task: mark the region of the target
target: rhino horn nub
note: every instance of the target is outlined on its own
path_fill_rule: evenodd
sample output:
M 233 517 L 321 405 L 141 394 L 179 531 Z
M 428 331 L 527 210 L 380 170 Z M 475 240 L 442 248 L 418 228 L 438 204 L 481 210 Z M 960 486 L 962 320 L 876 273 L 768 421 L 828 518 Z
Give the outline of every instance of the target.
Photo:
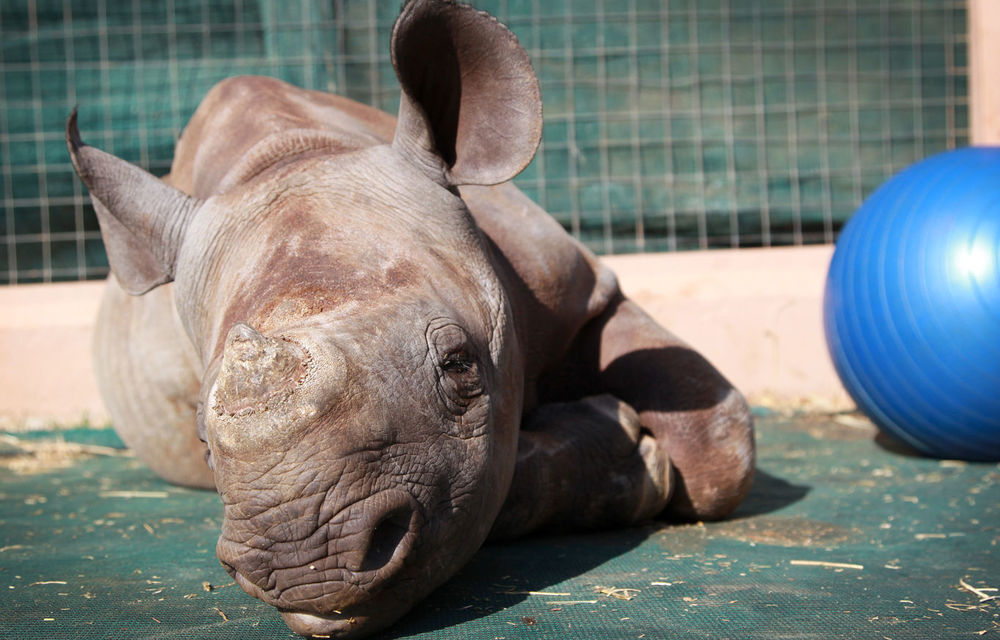
M 227 336 L 222 361 L 215 388 L 215 409 L 217 413 L 232 416 L 244 416 L 273 408 L 287 399 L 306 377 L 308 355 L 300 345 L 283 339 L 265 336 L 246 324 L 238 323 L 232 327 Z

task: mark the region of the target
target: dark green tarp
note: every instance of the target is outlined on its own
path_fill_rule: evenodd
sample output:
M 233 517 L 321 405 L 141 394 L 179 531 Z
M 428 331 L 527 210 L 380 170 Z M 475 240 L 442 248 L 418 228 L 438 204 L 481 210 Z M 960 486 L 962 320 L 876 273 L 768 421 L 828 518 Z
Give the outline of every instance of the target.
M 563 639 L 860 640 L 938 640 L 1000 637 L 1000 599 L 1000 573 L 1000 466 L 919 458 L 905 452 L 853 416 L 801 416 L 793 420 L 772 416 L 759 419 L 759 475 L 750 497 L 731 519 L 718 523 L 663 525 L 584 535 L 539 536 L 483 548 L 463 571 L 381 637 L 477 640 Z M 181 638 L 239 639 L 293 638 L 274 610 L 241 593 L 213 556 L 222 507 L 214 494 L 168 486 L 131 458 L 101 455 L 40 474 L 0 470 L 0 591 L 0 638 L 11 640 Z M 23 453 L 39 446 L 39 438 L 4 437 L 3 466 L 38 465 Z M 78 430 L 65 436 L 93 447 L 116 443 L 109 431 Z

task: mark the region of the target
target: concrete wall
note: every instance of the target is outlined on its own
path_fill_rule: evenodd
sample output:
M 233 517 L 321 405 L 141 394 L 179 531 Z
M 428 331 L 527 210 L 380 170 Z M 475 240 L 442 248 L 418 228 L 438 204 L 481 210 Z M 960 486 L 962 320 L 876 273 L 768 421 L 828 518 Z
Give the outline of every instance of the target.
M 831 365 L 822 334 L 821 307 L 823 284 L 833 247 L 816 247 L 611 256 L 604 259 L 618 273 L 622 288 L 667 327 L 699 349 L 756 404 L 839 409 L 852 406 Z M 90 340 L 103 282 L 0 287 L 0 427 L 11 422 L 22 424 L 73 423 L 86 419 L 98 424 L 107 420 L 90 368 Z
M 854 407 L 835 372 L 826 348 L 822 325 L 822 302 L 824 285 L 833 246 L 735 250 L 608 257 L 606 261 L 614 268 L 625 291 L 660 322 L 699 350 L 754 402 L 771 406 L 814 407 L 820 409 L 844 409 Z
M 106 414 L 97 391 L 90 363 L 90 341 L 103 284 L 99 282 L 42 284 L 0 287 L 0 428 L 9 421 L 52 422 L 69 423 L 88 419 L 92 422 L 106 421 Z

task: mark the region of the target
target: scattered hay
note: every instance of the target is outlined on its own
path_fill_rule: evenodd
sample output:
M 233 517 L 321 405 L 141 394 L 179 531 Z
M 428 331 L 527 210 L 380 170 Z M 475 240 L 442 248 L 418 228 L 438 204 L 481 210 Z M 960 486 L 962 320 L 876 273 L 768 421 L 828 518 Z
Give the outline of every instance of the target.
M 997 592 L 998 588 L 982 587 L 978 588 L 970 585 L 963 578 L 959 578 L 959 585 L 964 589 L 974 594 L 978 597 L 980 603 L 988 601 L 1000 599 L 1000 595 L 995 595 L 991 592 Z
M 129 457 L 133 455 L 130 451 L 109 447 L 68 442 L 62 438 L 35 440 L 22 439 L 11 435 L 1 434 L 0 443 L 11 449 L 0 452 L 0 468 L 5 468 L 20 474 L 35 474 L 68 467 L 83 459 L 98 456 L 124 456 Z
M 621 600 L 632 600 L 642 590 L 634 588 L 623 588 L 599 586 L 595 586 L 594 590 L 603 595 Z
M 725 521 L 713 524 L 711 530 L 705 533 L 711 538 L 724 538 L 742 541 L 753 545 L 758 544 L 787 547 L 833 547 L 846 542 L 852 538 L 856 532 L 836 524 L 796 516 L 790 517 L 765 515 L 752 518 Z M 677 539 L 679 533 L 671 530 L 670 535 Z M 671 546 L 676 546 L 675 539 L 670 539 Z
M 805 413 L 833 414 L 858 412 L 855 405 L 846 395 L 838 397 L 827 394 L 813 394 L 805 396 L 798 396 L 764 391 L 749 395 L 748 400 L 752 406 L 764 408 L 786 417 L 790 417 Z
M 832 562 L 807 560 L 790 560 L 788 564 L 798 566 L 813 566 L 838 569 L 845 569 L 864 570 L 864 565 L 852 563 Z
M 167 498 L 171 495 L 166 491 L 145 491 L 123 490 L 110 490 L 99 492 L 98 496 L 102 498 L 141 499 L 154 499 Z

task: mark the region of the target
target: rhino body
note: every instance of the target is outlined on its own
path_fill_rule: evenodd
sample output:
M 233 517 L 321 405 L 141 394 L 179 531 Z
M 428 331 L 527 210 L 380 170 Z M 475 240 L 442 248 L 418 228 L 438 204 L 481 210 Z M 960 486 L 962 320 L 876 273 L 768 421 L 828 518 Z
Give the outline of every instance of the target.
M 415 0 L 405 5 L 392 33 L 393 61 L 403 89 L 398 118 L 335 95 L 300 89 L 268 77 L 238 77 L 221 82 L 204 98 L 177 145 L 171 173 L 162 180 L 81 142 L 73 116 L 66 136 L 75 167 L 91 192 L 113 269 L 96 326 L 95 359 L 99 385 L 120 436 L 154 471 L 173 483 L 217 489 L 225 508 L 218 557 L 244 591 L 277 607 L 290 627 L 303 635 L 358 637 L 387 626 L 457 570 L 488 537 L 510 537 L 542 529 L 624 526 L 657 517 L 719 519 L 734 509 L 749 489 L 754 465 L 753 425 L 743 398 L 701 355 L 661 327 L 621 293 L 613 273 L 508 181 L 531 160 L 540 138 L 542 105 L 527 55 L 507 29 L 483 12 L 441 0 Z

